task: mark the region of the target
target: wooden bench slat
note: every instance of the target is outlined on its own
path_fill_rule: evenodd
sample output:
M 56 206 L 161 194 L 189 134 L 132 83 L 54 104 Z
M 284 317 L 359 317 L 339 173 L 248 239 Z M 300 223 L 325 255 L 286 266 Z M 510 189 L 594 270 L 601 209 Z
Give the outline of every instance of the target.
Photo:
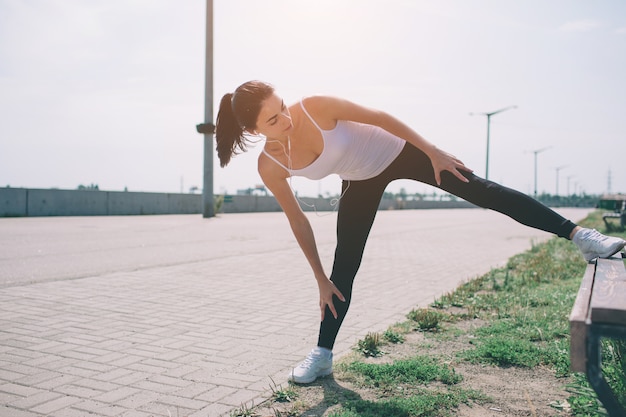
M 591 319 L 593 323 L 619 324 L 626 325 L 626 271 L 623 260 L 620 258 L 614 257 L 609 259 L 598 259 L 596 269 L 595 281 L 590 303 L 591 315 Z
M 570 317 L 570 352 L 571 370 L 574 372 L 586 372 L 586 348 L 587 326 L 587 321 L 589 314 L 589 308 L 594 279 L 596 264 L 588 264 L 579 289 Z

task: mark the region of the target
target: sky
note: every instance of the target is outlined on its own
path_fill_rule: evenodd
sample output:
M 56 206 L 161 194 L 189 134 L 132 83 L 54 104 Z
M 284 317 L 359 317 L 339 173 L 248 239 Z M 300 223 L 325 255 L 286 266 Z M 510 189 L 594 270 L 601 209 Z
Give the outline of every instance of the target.
M 485 113 L 516 106 L 491 118 L 489 178 L 520 191 L 556 194 L 626 192 L 626 3 L 622 0 L 387 0 L 214 0 L 214 112 L 222 96 L 252 78 L 270 82 L 288 104 L 315 93 L 337 96 L 393 114 L 440 148 L 457 156 L 479 176 L 485 176 L 487 123 Z M 206 1 L 197 0 L 0 0 L 0 186 L 73 189 L 90 183 L 109 191 L 184 192 L 203 185 L 204 140 L 194 127 L 204 121 Z M 262 183 L 255 167 L 262 141 L 222 169 L 214 156 L 214 193 L 233 193 Z M 340 191 L 340 178 L 332 176 L 317 182 L 295 177 L 291 185 L 301 196 L 334 195 Z M 405 180 L 389 185 L 390 192 L 432 193 L 431 187 Z

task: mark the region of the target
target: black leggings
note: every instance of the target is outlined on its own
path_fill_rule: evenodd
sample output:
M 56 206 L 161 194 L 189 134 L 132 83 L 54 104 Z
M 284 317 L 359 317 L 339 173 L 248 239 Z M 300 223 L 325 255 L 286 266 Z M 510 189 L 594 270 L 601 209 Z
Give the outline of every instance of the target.
M 332 349 L 340 327 L 349 307 L 354 279 L 361 262 L 364 248 L 384 190 L 391 181 L 398 179 L 411 179 L 435 186 L 478 206 L 500 212 L 525 225 L 568 238 L 576 225 L 534 199 L 522 193 L 462 171 L 469 183 L 462 182 L 451 173 L 446 171 L 441 173 L 441 186 L 436 185 L 431 162 L 427 155 L 412 145 L 407 143 L 401 153 L 387 169 L 376 177 L 367 180 L 343 182 L 342 187 L 343 196 L 340 201 L 337 224 L 337 244 L 332 272 L 330 279 L 347 299 L 343 303 L 333 296 L 333 300 L 338 316 L 335 320 L 328 307 L 320 327 L 318 346 Z

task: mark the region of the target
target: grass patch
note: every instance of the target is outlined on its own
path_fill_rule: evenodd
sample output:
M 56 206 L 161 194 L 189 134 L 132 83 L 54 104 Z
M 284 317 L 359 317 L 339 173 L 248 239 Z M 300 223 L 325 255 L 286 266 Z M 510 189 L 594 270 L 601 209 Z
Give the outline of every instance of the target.
M 355 361 L 347 365 L 345 370 L 363 377 L 362 380 L 365 385 L 385 388 L 392 387 L 396 387 L 402 384 L 425 384 L 434 381 L 438 381 L 444 384 L 449 385 L 455 384 L 461 381 L 462 377 L 455 372 L 454 368 L 448 365 L 439 363 L 435 358 L 424 356 L 419 356 L 404 360 L 400 360 L 390 364 L 374 364 Z
M 298 396 L 298 392 L 294 386 L 290 385 L 286 388 L 282 388 L 277 386 L 273 379 L 270 378 L 272 382 L 270 389 L 272 393 L 271 400 L 277 402 L 282 403 L 294 401 Z
M 369 357 L 376 357 L 381 356 L 384 352 L 380 348 L 385 343 L 383 339 L 379 333 L 372 333 L 370 332 L 362 339 L 358 341 L 355 350 L 360 353 L 364 356 Z
M 417 329 L 424 331 L 436 331 L 441 328 L 441 324 L 448 316 L 440 311 L 424 308 L 414 309 L 407 314 L 407 318 L 413 322 L 415 322 L 417 326 Z
M 472 292 L 463 287 L 459 293 L 449 297 L 458 305 L 465 307 L 472 312 L 471 316 L 486 320 L 487 324 L 474 332 L 473 348 L 461 353 L 460 358 L 471 361 L 492 364 L 499 366 L 517 366 L 531 368 L 540 365 L 552 366 L 560 376 L 568 374 L 569 363 L 568 350 L 569 324 L 567 318 L 571 310 L 586 265 L 569 241 L 555 238 L 524 253 L 511 258 L 506 266 L 492 271 L 472 284 Z
M 383 333 L 383 337 L 385 340 L 387 342 L 395 344 L 402 343 L 406 340 L 405 339 L 404 335 L 392 329 L 388 329 Z
M 394 344 L 403 343 L 405 339 L 404 335 L 399 331 L 393 328 L 389 328 L 383 334 L 370 332 L 362 339 L 358 341 L 354 350 L 366 357 L 377 357 L 382 356 L 385 352 L 380 348 L 384 345 L 390 343 Z
M 542 362 L 541 355 L 541 349 L 531 342 L 524 340 L 513 340 L 502 336 L 498 336 L 482 340 L 477 348 L 467 352 L 462 356 L 466 359 L 476 361 L 480 361 L 497 365 L 502 367 L 513 366 L 521 366 L 531 368 L 537 366 Z
M 342 410 L 331 413 L 327 417 L 405 417 L 420 416 L 443 417 L 452 416 L 449 410 L 453 410 L 463 403 L 477 402 L 482 401 L 483 397 L 478 393 L 471 391 L 458 390 L 447 392 L 431 392 L 427 390 L 421 390 L 417 394 L 401 397 L 395 397 L 387 398 L 377 402 L 360 400 L 346 402 Z

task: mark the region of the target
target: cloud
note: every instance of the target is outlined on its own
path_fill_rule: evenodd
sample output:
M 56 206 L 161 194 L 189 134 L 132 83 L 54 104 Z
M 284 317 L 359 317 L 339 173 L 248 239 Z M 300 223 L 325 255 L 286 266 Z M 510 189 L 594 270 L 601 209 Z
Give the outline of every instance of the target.
M 587 32 L 602 26 L 602 24 L 600 21 L 588 19 L 581 19 L 583 20 L 578 20 L 567 22 L 561 25 L 557 30 L 564 32 Z
M 626 27 L 623 27 L 615 29 L 615 34 L 620 35 L 626 35 Z

